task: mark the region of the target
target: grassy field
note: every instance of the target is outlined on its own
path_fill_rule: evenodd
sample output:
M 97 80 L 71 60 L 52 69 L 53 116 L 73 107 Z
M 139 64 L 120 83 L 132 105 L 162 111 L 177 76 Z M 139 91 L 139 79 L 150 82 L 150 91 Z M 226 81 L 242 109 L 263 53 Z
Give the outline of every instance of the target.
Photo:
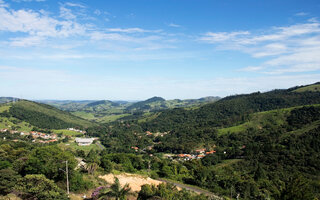
M 0 129 L 13 129 L 15 127 L 17 131 L 19 131 L 30 132 L 33 128 L 33 126 L 26 122 L 24 122 L 12 117 L 9 118 L 5 117 L 0 117 Z
M 118 115 L 110 115 L 99 118 L 96 119 L 97 122 L 106 123 L 112 122 L 117 120 L 123 117 L 129 116 L 131 114 L 120 114 Z
M 65 150 L 66 149 L 71 149 L 73 151 L 79 150 L 83 150 L 86 154 L 91 150 L 101 150 L 101 148 L 96 144 L 92 144 L 88 146 L 79 146 L 75 141 L 75 139 L 70 140 L 68 143 L 61 143 L 60 142 L 59 147 Z
M 294 92 L 307 92 L 305 91 L 319 92 L 320 90 L 320 84 L 316 84 L 314 85 L 307 86 L 305 87 L 299 88 L 293 91 Z
M 51 130 L 56 134 L 61 133 L 66 136 L 76 137 L 77 136 L 82 136 L 83 134 L 78 132 L 65 129 L 60 129 L 58 130 Z
M 224 160 L 220 163 L 215 165 L 214 166 L 215 169 L 219 169 L 224 168 L 233 164 L 240 162 L 242 159 L 230 159 L 228 160 Z
M 4 112 L 5 111 L 9 111 L 10 107 L 9 105 L 4 105 L 0 106 L 0 113 Z
M 261 129 L 267 125 L 267 124 L 271 124 L 276 126 L 280 126 L 286 123 L 286 119 L 287 117 L 293 109 L 300 108 L 304 106 L 296 106 L 298 107 L 294 107 L 282 109 L 267 111 L 263 112 L 255 113 L 250 116 L 250 120 L 242 124 L 230 127 L 219 129 L 218 130 L 218 134 L 221 135 L 231 133 L 237 133 L 242 132 L 249 129 L 255 129 L 253 130 Z M 311 106 L 313 106 L 320 107 L 320 104 L 315 104 Z
M 93 120 L 96 118 L 94 117 L 93 113 L 90 113 L 82 111 L 78 111 L 76 112 L 72 112 L 72 114 L 78 117 L 80 117 L 84 119 Z

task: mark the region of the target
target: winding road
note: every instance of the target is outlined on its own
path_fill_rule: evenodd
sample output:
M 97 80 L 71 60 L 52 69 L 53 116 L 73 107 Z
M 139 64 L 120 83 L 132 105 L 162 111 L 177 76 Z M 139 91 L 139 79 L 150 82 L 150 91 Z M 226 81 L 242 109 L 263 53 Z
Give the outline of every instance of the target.
M 184 188 L 184 189 L 198 193 L 202 193 L 213 198 L 215 200 L 221 200 L 225 199 L 221 197 L 216 195 L 215 194 L 205 190 L 195 187 L 187 185 L 180 183 L 174 182 L 169 180 L 161 179 L 160 178 L 156 180 L 158 180 L 166 183 L 170 183 L 180 188 Z

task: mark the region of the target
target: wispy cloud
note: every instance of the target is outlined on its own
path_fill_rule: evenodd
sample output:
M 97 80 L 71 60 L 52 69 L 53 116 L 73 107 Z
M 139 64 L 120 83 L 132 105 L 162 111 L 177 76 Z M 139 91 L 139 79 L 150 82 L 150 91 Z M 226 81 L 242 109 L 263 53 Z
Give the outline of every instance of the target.
M 66 2 L 65 5 L 68 6 L 73 7 L 86 8 L 86 6 L 82 4 L 78 3 L 76 3 Z
M 167 25 L 170 27 L 179 28 L 181 27 L 181 25 L 173 23 L 171 23 Z
M 163 30 L 150 30 L 138 27 L 126 28 L 119 27 L 115 28 L 98 27 L 94 24 L 86 23 L 84 18 L 88 19 L 87 10 L 86 5 L 68 2 L 59 4 L 59 15 L 55 15 L 42 9 L 40 11 L 28 9 L 12 9 L 0 0 L 0 32 L 15 33 L 13 34 L 7 34 L 8 38 L 2 42 L 9 46 L 20 47 L 33 47 L 37 46 L 53 48 L 58 47 L 80 48 L 78 45 L 74 46 L 70 45 L 75 43 L 93 46 L 99 48 L 103 45 L 108 46 L 119 46 L 112 51 L 115 51 L 120 48 L 124 49 L 139 50 L 155 50 L 163 48 L 172 48 L 172 43 L 168 38 L 174 36 L 167 36 L 164 39 Z M 108 13 L 96 11 L 96 14 L 105 15 L 111 15 Z M 67 38 L 69 40 L 63 40 Z
M 140 28 L 125 28 L 127 29 L 121 28 L 110 28 L 108 29 L 107 30 L 107 31 L 112 32 L 128 33 L 150 33 L 154 32 L 155 33 L 161 32 L 161 30 L 148 30 Z
M 47 0 L 45 0 L 12 0 L 15 2 L 43 2 Z
M 300 13 L 296 13 L 295 16 L 305 16 L 309 15 L 309 13 L 303 12 L 298 12 Z
M 245 31 L 225 32 L 209 32 L 203 35 L 199 40 L 205 42 L 215 45 L 219 50 L 237 50 L 248 54 L 255 58 L 263 58 L 264 60 L 261 64 L 261 66 L 249 67 L 242 69 L 244 71 L 256 72 L 270 74 L 276 74 L 300 72 L 306 72 L 315 71 L 320 69 L 320 61 L 319 57 L 320 53 L 320 23 L 314 20 L 313 21 L 300 24 L 295 24 L 290 26 L 280 27 L 273 27 L 268 30 L 265 30 L 261 32 Z

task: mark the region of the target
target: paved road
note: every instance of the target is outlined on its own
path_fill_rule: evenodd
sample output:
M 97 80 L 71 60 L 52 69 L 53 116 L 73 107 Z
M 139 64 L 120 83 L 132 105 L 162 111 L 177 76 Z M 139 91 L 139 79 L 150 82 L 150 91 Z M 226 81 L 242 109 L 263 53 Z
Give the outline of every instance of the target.
M 105 147 L 101 145 L 99 141 L 97 141 L 96 144 L 98 144 L 99 147 L 103 150 Z
M 197 193 L 202 193 L 208 196 L 213 197 L 213 199 L 221 200 L 225 199 L 223 198 L 218 196 L 213 193 L 210 192 L 196 187 L 194 187 L 187 185 L 182 184 L 171 181 L 170 180 L 158 179 L 158 180 L 163 182 L 170 183 L 180 188 L 184 188 L 188 190 L 193 191 Z

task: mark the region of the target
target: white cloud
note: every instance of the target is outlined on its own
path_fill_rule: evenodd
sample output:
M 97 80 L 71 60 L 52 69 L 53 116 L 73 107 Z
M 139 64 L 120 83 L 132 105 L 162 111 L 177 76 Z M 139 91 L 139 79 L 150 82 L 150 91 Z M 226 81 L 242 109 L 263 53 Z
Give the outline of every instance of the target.
M 295 14 L 297 16 L 306 16 L 310 14 L 308 13 L 304 12 L 300 12 Z
M 65 18 L 63 19 L 71 20 L 76 19 L 76 17 L 72 12 L 72 10 L 67 8 L 64 6 L 60 6 L 60 17 Z
M 86 31 L 86 27 L 73 21 L 69 20 L 59 20 L 49 17 L 47 13 L 43 14 L 44 12 L 41 10 L 38 12 L 30 10 L 14 10 L 4 7 L 0 7 L 0 31 L 22 33 L 26 34 L 24 37 L 20 36 L 16 38 L 14 37 L 9 38 L 9 41 L 12 41 L 11 46 L 34 46 L 39 44 L 47 38 L 57 38 L 66 37 L 80 35 L 84 35 Z M 70 19 L 74 17 L 72 17 L 65 15 L 65 17 Z
M 235 32 L 229 32 L 231 33 L 225 32 L 220 32 L 214 33 L 216 32 L 210 32 L 206 33 L 203 37 L 200 38 L 200 40 L 205 41 L 211 43 L 223 42 L 225 41 L 239 39 L 239 37 L 246 36 L 244 35 L 249 35 L 251 34 L 247 31 L 237 31 Z
M 127 29 L 121 28 L 111 28 L 107 29 L 107 31 L 112 32 L 128 33 L 144 33 L 157 32 L 161 32 L 161 30 L 148 30 L 140 28 L 125 28 Z
M 34 2 L 32 1 L 37 2 L 43 2 L 47 0 L 12 0 L 15 2 L 19 2 L 17 3 L 24 2 Z
M 320 23 L 317 21 L 309 22 L 300 24 L 296 24 L 289 26 L 275 27 L 259 32 L 250 31 L 222 32 L 209 32 L 202 36 L 199 40 L 214 44 L 219 50 L 234 50 L 243 52 L 248 54 L 255 58 L 265 58 L 258 67 L 251 67 L 251 66 L 241 69 L 242 71 L 263 73 L 272 74 L 292 73 L 303 72 L 310 72 L 319 70 L 320 62 Z
M 171 23 L 167 25 L 170 27 L 178 28 L 182 27 L 180 26 L 182 25 Z
M 98 9 L 97 8 L 94 12 L 94 14 L 99 16 L 100 15 L 102 14 L 100 10 Z
M 18 38 L 13 38 L 11 41 L 10 45 L 13 46 L 20 47 L 35 46 L 39 46 L 44 40 L 44 38 L 40 36 L 41 37 L 37 36 L 32 36 L 28 37 Z
M 75 3 L 67 2 L 65 3 L 64 4 L 64 5 L 72 7 L 86 8 L 86 6 L 82 4 L 78 3 Z

